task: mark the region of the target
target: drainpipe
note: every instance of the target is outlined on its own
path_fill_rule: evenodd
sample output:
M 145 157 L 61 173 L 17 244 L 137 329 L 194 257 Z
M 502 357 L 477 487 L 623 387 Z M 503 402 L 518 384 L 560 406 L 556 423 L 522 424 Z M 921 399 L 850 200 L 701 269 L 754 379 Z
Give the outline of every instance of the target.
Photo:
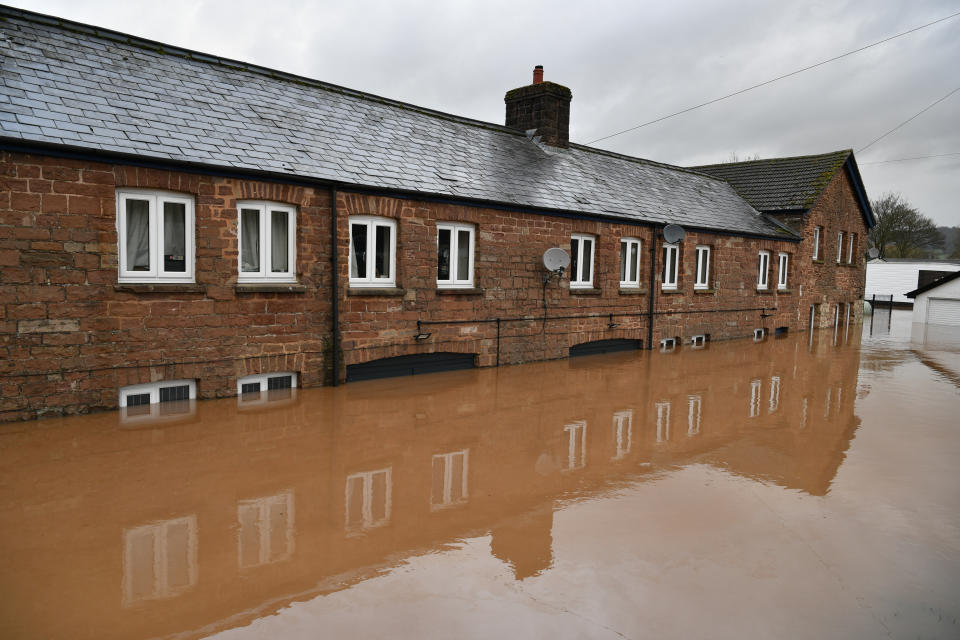
M 338 290 L 339 279 L 338 266 L 338 238 L 337 187 L 333 184 L 330 188 L 331 208 L 331 226 L 330 230 L 331 242 L 331 265 L 332 279 L 331 286 L 331 338 L 332 386 L 338 386 L 338 376 L 339 372 L 338 353 L 339 349 Z
M 655 285 L 655 272 L 657 248 L 657 228 L 652 226 L 652 244 L 650 252 L 651 257 L 650 264 L 649 289 L 648 302 L 648 334 L 647 349 L 651 350 L 652 346 L 654 327 L 654 300 L 656 288 Z

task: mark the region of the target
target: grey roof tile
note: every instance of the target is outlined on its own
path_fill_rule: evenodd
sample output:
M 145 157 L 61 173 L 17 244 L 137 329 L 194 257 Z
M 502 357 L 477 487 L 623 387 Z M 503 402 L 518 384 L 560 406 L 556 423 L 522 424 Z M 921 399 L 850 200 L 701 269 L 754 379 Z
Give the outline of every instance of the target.
M 0 134 L 26 142 L 60 140 L 73 146 L 156 158 L 267 171 L 373 187 L 405 190 L 657 223 L 667 223 L 769 236 L 792 237 L 749 205 L 728 183 L 701 173 L 575 145 L 566 150 L 545 149 L 519 131 L 449 115 L 336 86 L 173 47 L 163 47 L 123 35 L 0 6 L 0 79 Z M 12 104 L 2 98 L 29 98 L 24 104 Z

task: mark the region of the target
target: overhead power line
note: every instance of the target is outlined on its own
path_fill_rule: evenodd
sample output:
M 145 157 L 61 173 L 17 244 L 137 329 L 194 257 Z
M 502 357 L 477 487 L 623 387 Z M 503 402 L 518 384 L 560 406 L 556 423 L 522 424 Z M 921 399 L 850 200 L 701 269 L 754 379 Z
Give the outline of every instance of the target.
M 725 95 L 637 125 L 590 141 L 585 144 L 589 145 L 624 134 L 692 111 L 773 83 L 863 51 L 958 16 L 960 11 L 947 16 L 894 35 L 825 60 Z
M 864 146 L 857 150 L 858 153 L 863 151 L 892 133 L 924 113 L 936 105 L 945 100 L 960 90 L 959 86 L 942 97 L 938 99 L 920 111 Z
M 931 155 L 911 157 L 867 162 L 860 162 L 859 165 L 867 165 L 889 163 L 902 162 L 927 159 L 955 156 L 960 156 L 960 151 L 951 153 Z

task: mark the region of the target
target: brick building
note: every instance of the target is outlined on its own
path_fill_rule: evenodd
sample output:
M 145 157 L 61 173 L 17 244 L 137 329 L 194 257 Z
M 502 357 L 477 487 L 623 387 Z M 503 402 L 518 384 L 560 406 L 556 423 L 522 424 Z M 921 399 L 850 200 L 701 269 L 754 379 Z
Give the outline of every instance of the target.
M 857 321 L 863 290 L 863 248 L 872 217 L 852 152 L 686 169 L 569 143 L 570 90 L 534 74 L 534 84 L 506 93 L 506 126 L 467 119 L 287 74 L 3 6 L 0 106 L 0 347 L 3 351 L 1 421 L 121 406 L 129 417 L 164 414 L 157 403 L 320 385 L 393 373 L 525 362 L 618 348 L 660 347 Z M 562 274 L 547 272 L 541 256 L 555 246 L 565 249 L 572 262 Z M 668 243 L 663 229 L 672 223 L 686 231 L 681 239 Z

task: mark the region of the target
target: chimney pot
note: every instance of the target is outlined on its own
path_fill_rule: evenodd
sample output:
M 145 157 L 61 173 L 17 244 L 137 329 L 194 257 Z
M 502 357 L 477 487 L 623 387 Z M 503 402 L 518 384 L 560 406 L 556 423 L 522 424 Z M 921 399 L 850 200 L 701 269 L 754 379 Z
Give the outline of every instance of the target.
M 533 85 L 540 84 L 543 82 L 543 65 L 536 65 L 533 71 Z

